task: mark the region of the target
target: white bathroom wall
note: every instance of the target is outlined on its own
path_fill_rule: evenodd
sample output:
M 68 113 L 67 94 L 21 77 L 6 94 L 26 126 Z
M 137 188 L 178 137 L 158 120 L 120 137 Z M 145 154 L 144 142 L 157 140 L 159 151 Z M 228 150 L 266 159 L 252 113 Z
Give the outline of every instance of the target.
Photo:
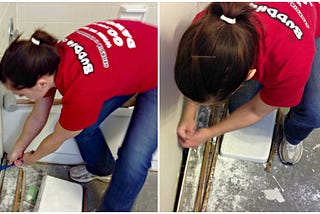
M 41 28 L 56 36 L 60 40 L 78 28 L 95 21 L 102 21 L 108 19 L 117 19 L 119 11 L 121 5 L 143 5 L 147 7 L 145 22 L 150 24 L 157 25 L 157 2 L 16 2 L 18 30 L 23 32 L 23 36 L 29 37 L 37 28 Z
M 172 3 L 174 2 L 160 2 L 160 85 L 160 140 L 159 144 L 160 148 L 160 211 L 168 212 L 173 211 L 177 188 L 179 173 L 181 165 L 182 151 L 177 142 L 176 128 L 180 118 L 183 98 L 175 84 L 174 79 L 174 65 L 178 44 L 183 32 L 191 22 L 195 14 L 201 10 L 207 3 L 188 2 Z
M 15 22 L 16 16 L 16 3 L 14 2 L 0 2 L 0 46 L 0 59 L 3 54 L 9 43 L 9 33 L 8 35 L 9 27 L 9 22 L 11 16 L 14 20 Z

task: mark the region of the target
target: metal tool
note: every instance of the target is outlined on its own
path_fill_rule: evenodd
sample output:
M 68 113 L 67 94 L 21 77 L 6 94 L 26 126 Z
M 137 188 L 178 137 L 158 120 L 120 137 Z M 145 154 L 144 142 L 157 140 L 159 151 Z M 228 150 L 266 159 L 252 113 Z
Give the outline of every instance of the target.
M 14 166 L 14 163 L 13 163 L 9 165 L 7 164 L 0 166 L 0 171 L 1 171 L 10 167 Z

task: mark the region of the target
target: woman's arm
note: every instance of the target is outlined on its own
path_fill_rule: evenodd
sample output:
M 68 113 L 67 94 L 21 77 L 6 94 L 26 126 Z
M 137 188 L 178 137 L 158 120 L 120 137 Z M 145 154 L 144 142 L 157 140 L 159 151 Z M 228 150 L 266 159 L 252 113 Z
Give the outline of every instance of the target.
M 186 147 L 195 147 L 203 143 L 208 139 L 217 136 L 221 135 L 227 132 L 237 130 L 251 125 L 259 121 L 267 115 L 276 109 L 278 107 L 268 105 L 264 103 L 261 99 L 258 93 L 253 99 L 236 110 L 228 117 L 219 123 L 211 127 L 199 129 L 193 136 L 186 140 L 183 146 Z
M 32 110 L 25 122 L 23 128 L 23 129 L 14 147 L 13 151 L 9 157 L 9 162 L 15 162 L 16 165 L 20 165 L 22 163 L 18 159 L 22 157 L 22 155 L 25 150 L 36 136 L 39 134 L 45 125 L 47 121 L 49 114 L 54 98 L 54 96 L 48 96 L 50 97 L 46 97 L 39 99 L 36 101 Z
M 41 143 L 38 147 L 36 151 L 27 153 L 26 152 L 23 156 L 23 163 L 26 164 L 33 164 L 43 157 L 48 155 L 55 151 L 61 146 L 64 141 L 70 138 L 72 138 L 79 134 L 82 130 L 74 131 L 69 131 L 63 128 L 58 121 L 55 126 L 54 131 L 54 132 L 46 137 Z

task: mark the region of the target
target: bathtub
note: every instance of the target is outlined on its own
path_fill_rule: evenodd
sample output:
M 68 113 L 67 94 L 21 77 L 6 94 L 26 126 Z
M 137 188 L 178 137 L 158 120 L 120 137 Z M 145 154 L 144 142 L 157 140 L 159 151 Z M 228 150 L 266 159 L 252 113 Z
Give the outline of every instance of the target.
M 13 112 L 9 112 L 3 109 L 1 113 L 2 119 L 2 133 L 3 151 L 9 154 L 12 152 L 14 145 L 20 134 L 23 128 L 24 122 L 28 116 L 32 109 L 33 105 L 27 104 L 17 104 L 17 110 Z M 128 126 L 133 109 L 134 108 L 119 108 L 112 113 L 100 126 L 101 129 L 114 157 L 117 158 L 117 151 L 120 146 L 125 135 L 125 132 Z M 78 164 L 83 163 L 79 150 L 74 139 L 73 138 L 66 141 L 53 153 L 42 158 L 38 161 L 42 162 L 60 164 Z M 53 105 L 46 125 L 39 135 L 33 141 L 26 150 L 27 151 L 35 150 L 44 138 L 53 131 L 55 125 L 59 118 L 61 107 L 61 105 Z M 157 162 L 158 156 L 156 151 L 153 157 L 151 170 L 157 171 Z

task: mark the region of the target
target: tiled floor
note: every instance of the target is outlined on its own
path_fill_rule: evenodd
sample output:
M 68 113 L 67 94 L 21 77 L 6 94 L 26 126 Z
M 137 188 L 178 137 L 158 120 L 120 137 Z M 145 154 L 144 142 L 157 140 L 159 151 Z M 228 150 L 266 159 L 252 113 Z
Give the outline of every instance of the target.
M 27 194 L 31 186 L 35 186 L 39 189 L 43 177 L 45 174 L 66 180 L 71 181 L 69 177 L 68 173 L 70 166 L 41 164 L 36 164 L 32 166 L 23 167 L 26 173 L 26 193 L 24 194 L 24 198 L 23 211 L 34 211 L 35 204 L 35 200 L 31 200 L 27 199 Z M 152 212 L 157 211 L 157 172 L 152 172 L 150 171 L 144 186 L 139 195 L 132 211 L 141 212 Z M 12 167 L 8 169 L 7 168 L 4 179 L 3 187 L 1 191 L 0 204 L 0 211 L 5 212 L 11 212 L 12 210 L 16 187 L 17 182 L 18 168 L 16 167 Z M 96 211 L 99 206 L 100 201 L 102 196 L 104 192 L 108 186 L 108 183 L 104 183 L 97 180 L 95 180 L 90 182 L 83 185 L 85 190 L 87 194 L 87 204 L 86 202 L 87 212 Z

